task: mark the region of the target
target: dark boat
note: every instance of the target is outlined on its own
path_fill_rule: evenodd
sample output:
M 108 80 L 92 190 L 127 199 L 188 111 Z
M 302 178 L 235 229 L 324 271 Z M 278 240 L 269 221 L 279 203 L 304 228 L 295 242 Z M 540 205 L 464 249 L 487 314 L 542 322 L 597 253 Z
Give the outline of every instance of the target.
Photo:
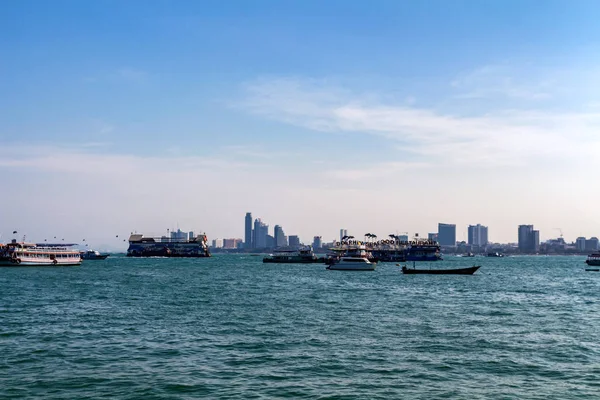
M 422 242 L 418 242 L 415 244 L 410 245 L 406 251 L 406 261 L 413 262 L 434 261 L 438 261 L 443 259 L 440 253 L 440 248 L 439 244 L 428 241 L 424 241 Z
M 590 266 L 600 266 L 600 253 L 593 253 L 589 255 L 588 256 L 586 260 L 585 263 Z
M 182 231 L 172 232 L 171 237 L 144 237 L 142 234 L 132 233 L 129 238 L 129 247 L 127 251 L 127 257 L 180 257 L 191 258 L 210 257 L 207 242 L 207 236 L 204 234 L 199 234 L 195 236 L 189 235 L 186 236 Z
M 425 269 L 407 268 L 406 266 L 402 266 L 402 274 L 439 274 L 462 275 L 471 275 L 475 273 L 481 266 L 476 266 L 464 268 L 454 269 Z
M 81 251 L 80 254 L 82 259 L 87 260 L 103 260 L 105 259 L 110 255 L 106 254 L 101 254 L 100 252 L 92 250 L 89 250 L 85 251 Z

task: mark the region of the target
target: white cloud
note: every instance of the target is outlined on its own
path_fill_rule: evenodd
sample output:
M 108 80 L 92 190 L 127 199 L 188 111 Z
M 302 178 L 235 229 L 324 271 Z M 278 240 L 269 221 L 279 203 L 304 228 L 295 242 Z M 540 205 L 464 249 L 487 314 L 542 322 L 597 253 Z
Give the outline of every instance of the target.
M 324 175 L 326 179 L 353 181 L 376 182 L 380 179 L 385 179 L 396 178 L 398 175 L 408 173 L 416 173 L 420 170 L 426 169 L 431 166 L 427 163 L 417 162 L 381 162 L 372 164 L 361 168 L 357 168 L 331 169 L 325 170 Z
M 475 99 L 494 99 L 498 97 L 502 97 L 510 99 L 529 100 L 539 100 L 550 99 L 552 96 L 551 92 L 553 84 L 555 84 L 551 78 L 547 77 L 542 80 L 530 78 L 518 80 L 513 77 L 521 75 L 513 68 L 506 65 L 488 65 L 466 73 L 458 77 L 451 82 L 451 86 L 459 93 L 455 95 L 456 98 Z
M 547 162 L 553 158 L 588 157 L 593 160 L 600 149 L 600 137 L 595 134 L 600 123 L 600 112 L 562 113 L 546 111 L 500 110 L 478 115 L 458 115 L 400 104 L 382 103 L 339 88 L 331 88 L 317 80 L 275 79 L 270 81 L 259 81 L 247 86 L 248 94 L 243 104 L 250 113 L 317 131 L 330 132 L 356 132 L 383 137 L 398 143 L 397 147 L 421 157 L 420 161 L 434 162 L 444 165 L 453 164 L 487 166 L 518 165 L 533 165 Z

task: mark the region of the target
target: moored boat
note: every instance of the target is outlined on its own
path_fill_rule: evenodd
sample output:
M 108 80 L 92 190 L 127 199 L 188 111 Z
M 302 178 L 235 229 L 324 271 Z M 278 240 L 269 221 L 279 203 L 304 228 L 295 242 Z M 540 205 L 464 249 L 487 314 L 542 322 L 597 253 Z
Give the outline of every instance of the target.
M 437 261 L 442 260 L 439 244 L 428 241 L 421 241 L 423 242 L 418 242 L 409 246 L 406 252 L 406 257 L 405 261 Z
M 593 253 L 589 255 L 588 256 L 585 262 L 587 265 L 594 266 L 600 266 L 600 253 Z
M 431 274 L 442 275 L 440 274 L 449 275 L 471 275 L 477 271 L 481 266 L 476 266 L 464 268 L 452 269 L 425 269 L 407 268 L 406 266 L 402 266 L 402 274 Z
M 129 246 L 127 252 L 127 257 L 180 257 L 193 258 L 210 257 L 207 242 L 207 237 L 204 233 L 194 236 L 177 235 L 182 232 L 178 231 L 177 234 L 173 231 L 171 237 L 164 236 L 162 237 L 146 237 L 142 234 L 132 233 L 129 238 Z
M 14 241 L 4 246 L 0 250 L 0 265 L 5 266 L 72 266 L 81 265 L 82 259 L 79 250 L 71 248 L 75 244 L 47 244 L 19 243 Z
M 334 270 L 370 271 L 375 270 L 376 262 L 369 259 L 369 253 L 366 251 L 365 246 L 358 246 L 354 247 L 350 247 L 343 250 L 342 254 L 330 258 L 325 262 L 329 265 L 325 269 Z M 341 251 L 338 249 L 331 249 L 335 251 Z
M 263 258 L 263 263 L 325 263 L 325 258 L 320 258 L 315 255 L 311 246 L 306 247 L 294 250 L 280 250 L 268 256 Z

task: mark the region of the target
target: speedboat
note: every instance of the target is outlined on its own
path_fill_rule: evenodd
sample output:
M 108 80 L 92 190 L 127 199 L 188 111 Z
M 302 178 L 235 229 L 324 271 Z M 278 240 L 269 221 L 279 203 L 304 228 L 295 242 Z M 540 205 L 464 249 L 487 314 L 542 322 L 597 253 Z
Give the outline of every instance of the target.
M 331 270 L 343 270 L 366 271 L 370 271 L 375 270 L 376 262 L 370 260 L 367 252 L 365 246 L 358 246 L 353 248 L 348 248 L 343 255 L 336 257 L 329 258 L 327 261 L 328 266 L 325 268 Z
M 100 252 L 93 250 L 88 250 L 86 251 L 82 251 L 80 252 L 81 256 L 82 259 L 87 260 L 103 260 L 105 259 L 110 255 L 106 254 L 101 254 Z

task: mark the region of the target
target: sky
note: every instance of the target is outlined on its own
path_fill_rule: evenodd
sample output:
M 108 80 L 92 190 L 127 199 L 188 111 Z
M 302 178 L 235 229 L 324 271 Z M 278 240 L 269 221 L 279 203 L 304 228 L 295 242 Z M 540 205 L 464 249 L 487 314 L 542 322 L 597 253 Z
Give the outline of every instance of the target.
M 0 197 L 0 242 L 24 235 L 30 240 L 57 239 L 109 249 L 125 249 L 130 232 L 158 235 L 178 227 L 218 238 L 243 237 L 246 211 L 270 225 L 280 224 L 287 235 L 297 235 L 308 244 L 316 234 L 328 241 L 338 237 L 340 227 L 358 238 L 368 231 L 379 235 L 436 232 L 438 222 L 457 224 L 457 240 L 465 240 L 468 224 L 486 224 L 492 242 L 516 242 L 518 224 L 534 224 L 542 239 L 600 236 L 597 178 L 600 156 L 600 3 L 593 1 L 475 1 L 441 0 L 417 1 L 260 0 L 200 1 L 22 1 L 4 3 L 0 15 L 0 166 L 4 195 Z

